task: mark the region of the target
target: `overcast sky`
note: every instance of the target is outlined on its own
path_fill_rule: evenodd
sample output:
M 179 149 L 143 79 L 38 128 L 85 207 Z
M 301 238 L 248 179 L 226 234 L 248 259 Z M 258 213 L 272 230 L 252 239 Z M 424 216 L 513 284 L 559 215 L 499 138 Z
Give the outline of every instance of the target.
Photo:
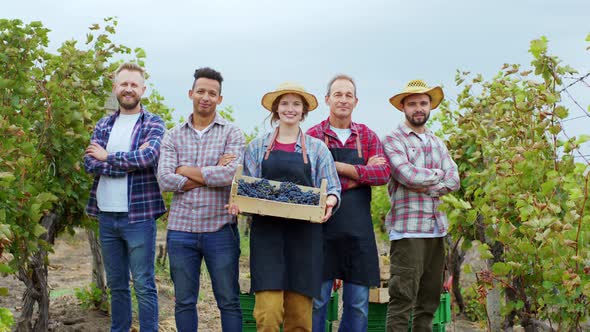
M 427 83 L 442 85 L 448 97 L 454 99 L 457 92 L 454 82 L 456 69 L 467 70 L 492 78 L 504 63 L 518 63 L 528 66 L 531 60 L 528 50 L 530 41 L 543 35 L 549 39 L 550 51 L 584 74 L 590 72 L 590 51 L 585 50 L 590 43 L 584 40 L 590 29 L 590 1 L 586 0 L 515 0 L 481 1 L 475 0 L 435 1 L 317 0 L 281 1 L 277 0 L 141 1 L 86 0 L 46 1 L 3 1 L 1 18 L 20 18 L 26 22 L 40 19 L 51 31 L 52 49 L 68 38 L 83 40 L 91 23 L 102 23 L 103 17 L 116 16 L 119 22 L 116 41 L 132 48 L 143 47 L 147 54 L 146 67 L 151 76 L 150 81 L 174 109 L 176 117 L 187 116 L 192 110 L 187 94 L 195 67 L 209 66 L 220 71 L 224 77 L 222 106 L 234 106 L 236 122 L 248 133 L 256 126 L 268 131 L 267 111 L 260 106 L 261 96 L 286 80 L 299 82 L 317 97 L 321 104 L 303 123 L 304 129 L 328 117 L 328 110 L 323 100 L 326 84 L 335 74 L 344 73 L 356 78 L 359 103 L 353 114 L 353 121 L 365 123 L 382 137 L 404 119 L 388 102 L 389 97 L 402 89 L 407 81 L 416 78 L 424 79 Z M 590 116 L 566 123 L 566 132 L 572 134 L 590 134 Z M 590 103 L 589 88 L 579 84 L 570 91 L 585 110 Z M 569 112 L 572 117 L 584 115 L 581 109 L 573 105 Z

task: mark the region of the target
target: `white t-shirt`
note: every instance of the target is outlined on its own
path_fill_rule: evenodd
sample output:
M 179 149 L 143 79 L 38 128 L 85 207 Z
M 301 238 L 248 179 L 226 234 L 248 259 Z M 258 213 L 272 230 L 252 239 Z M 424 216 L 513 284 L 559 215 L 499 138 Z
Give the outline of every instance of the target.
M 97 189 L 97 204 L 100 211 L 111 212 L 128 212 L 128 183 L 127 174 L 123 177 L 111 177 L 103 175 L 100 177 Z M 120 114 L 116 119 L 110 134 L 106 149 L 108 153 L 121 152 L 129 152 L 131 146 L 133 129 L 141 113 L 134 114 Z
M 422 143 L 422 144 L 426 145 L 430 143 L 430 139 L 429 136 L 426 135 L 426 133 L 416 133 L 417 136 L 421 139 Z
M 198 130 L 193 127 L 193 129 L 196 133 L 198 135 L 199 139 L 213 126 L 214 122 L 213 122 L 207 126 L 207 127 L 202 130 Z
M 337 127 L 330 126 L 330 129 L 335 132 L 339 140 L 343 145 L 346 144 L 347 139 L 350 137 L 351 133 L 351 129 L 349 128 L 335 128 Z

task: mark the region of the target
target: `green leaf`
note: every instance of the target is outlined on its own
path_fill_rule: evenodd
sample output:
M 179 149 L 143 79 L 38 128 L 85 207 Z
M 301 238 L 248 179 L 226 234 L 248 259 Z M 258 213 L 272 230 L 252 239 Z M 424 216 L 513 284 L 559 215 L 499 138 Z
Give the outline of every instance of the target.
M 18 107 L 20 103 L 20 97 L 17 95 L 16 95 L 12 97 L 11 102 L 12 107 L 17 108 L 18 108 Z
M 534 212 L 534 207 L 530 205 L 527 204 L 519 209 L 520 213 L 520 217 L 522 221 L 526 221 L 528 220 L 530 215 Z
M 6 213 L 4 209 L 0 210 L 0 239 L 7 239 L 12 237 L 12 233 L 8 224 L 2 224 L 2 222 L 6 222 Z
M 511 268 L 508 264 L 501 262 L 496 262 L 498 263 L 494 263 L 492 267 L 492 271 L 497 275 L 500 276 L 504 276 L 508 274 L 510 272 Z
M 0 287 L 0 296 L 7 296 L 9 293 L 8 288 L 2 287 Z
M 538 39 L 531 41 L 529 51 L 535 58 L 539 58 L 542 53 L 546 52 L 547 48 L 547 42 L 548 42 L 547 38 L 543 36 L 539 39 Z
M 141 48 L 134 48 L 135 56 L 140 59 L 146 58 L 146 55 L 145 51 Z
M 554 125 L 549 128 L 549 132 L 554 135 L 556 135 L 560 133 L 562 128 L 561 127 L 561 126 L 557 124 L 558 125 Z
M 489 251 L 489 246 L 486 244 L 481 244 L 477 249 L 481 259 L 488 259 L 493 257 L 490 250 Z
M 43 225 L 37 224 L 36 224 L 33 230 L 33 233 L 35 237 L 38 237 L 47 232 L 47 229 L 42 226 Z
M 469 275 L 470 274 L 474 273 L 473 272 L 471 264 L 463 264 L 462 268 L 464 273 Z
M 590 135 L 587 135 L 583 134 L 579 136 L 578 136 L 575 142 L 576 145 L 580 145 L 588 141 L 590 141 Z
M 48 202 L 49 203 L 55 202 L 59 199 L 56 196 L 51 193 L 47 192 L 43 192 L 36 196 L 36 202 L 42 206 L 46 207 Z
M 10 274 L 15 272 L 11 267 L 6 264 L 2 263 L 0 263 L 0 274 Z
M 567 118 L 569 114 L 569 113 L 568 109 L 562 106 L 557 106 L 554 111 L 554 113 L 558 118 L 563 119 Z
M 9 79 L 4 79 L 0 77 L 0 89 L 5 89 L 10 87 L 11 86 L 12 86 L 13 81 Z
M 0 307 L 0 328 L 2 328 L 6 327 L 6 331 L 10 331 L 12 329 L 10 329 L 14 324 L 14 320 L 12 312 L 8 309 L 6 308 Z
M 14 174 L 10 172 L 0 172 L 0 180 L 14 180 L 15 178 Z
M 519 243 L 518 243 L 517 247 L 522 253 L 531 255 L 535 253 L 536 250 L 532 243 L 526 240 Z

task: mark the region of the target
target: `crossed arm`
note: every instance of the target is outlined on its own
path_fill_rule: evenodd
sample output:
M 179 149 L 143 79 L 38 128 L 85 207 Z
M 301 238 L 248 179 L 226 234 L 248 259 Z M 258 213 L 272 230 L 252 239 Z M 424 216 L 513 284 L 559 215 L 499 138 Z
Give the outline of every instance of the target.
M 162 119 L 151 123 L 145 141 L 138 149 L 127 152 L 107 152 L 105 148 L 107 143 L 105 139 L 100 140 L 98 126 L 92 134 L 90 145 L 85 149 L 84 164 L 87 172 L 97 175 L 104 175 L 114 177 L 121 177 L 134 170 L 152 167 L 155 165 L 158 159 L 161 141 L 165 131 L 165 125 Z M 99 144 L 100 141 L 104 146 Z
M 204 186 L 213 187 L 218 187 L 230 185 L 237 166 L 242 163 L 245 141 L 242 133 L 236 127 L 236 131 L 229 134 L 223 153 L 216 165 L 208 166 L 193 166 L 181 165 L 178 156 L 177 148 L 171 133 L 167 133 L 162 142 L 161 155 L 158 172 L 158 178 L 160 186 L 163 191 L 181 192 Z
M 362 185 L 367 185 L 374 186 L 386 184 L 390 175 L 390 166 L 388 160 L 386 159 L 382 144 L 378 137 L 373 133 L 369 131 L 368 155 L 369 157 L 365 165 L 354 165 L 341 162 L 335 162 L 338 175 L 349 179 L 347 188 L 353 188 Z
M 432 169 L 415 166 L 408 160 L 404 144 L 394 138 L 390 138 L 384 146 L 386 155 L 388 156 L 391 167 L 391 175 L 396 181 L 411 191 L 419 193 L 425 193 L 433 197 L 437 197 L 458 189 L 459 187 L 459 180 L 457 166 L 451 158 L 445 146 L 441 143 L 442 154 L 441 169 Z

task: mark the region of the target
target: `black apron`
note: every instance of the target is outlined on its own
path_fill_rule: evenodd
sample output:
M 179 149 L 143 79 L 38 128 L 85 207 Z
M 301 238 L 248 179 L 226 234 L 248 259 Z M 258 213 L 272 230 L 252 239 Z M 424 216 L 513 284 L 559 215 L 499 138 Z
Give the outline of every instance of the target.
M 342 192 L 340 207 L 324 226 L 325 255 L 324 274 L 324 280 L 338 279 L 356 284 L 367 286 L 379 286 L 380 279 L 378 254 L 372 222 L 370 207 L 371 199 L 371 187 L 365 185 Z M 330 148 L 334 160 L 353 165 L 365 165 L 360 146 L 360 140 L 357 135 L 357 149 L 341 148 Z M 328 139 L 326 135 L 324 139 L 328 147 Z
M 288 219 L 277 217 L 254 215 L 251 227 L 250 253 L 251 288 L 253 292 L 268 290 L 286 290 L 296 292 L 311 297 L 319 297 L 322 278 L 323 248 L 322 237 L 322 224 L 313 224 L 308 221 Z M 305 148 L 305 136 L 301 134 L 303 153 L 292 153 L 278 150 L 271 151 L 277 132 L 270 142 L 261 170 L 262 178 L 284 182 L 288 181 L 305 186 L 314 186 L 311 176 L 311 165 L 308 160 Z

